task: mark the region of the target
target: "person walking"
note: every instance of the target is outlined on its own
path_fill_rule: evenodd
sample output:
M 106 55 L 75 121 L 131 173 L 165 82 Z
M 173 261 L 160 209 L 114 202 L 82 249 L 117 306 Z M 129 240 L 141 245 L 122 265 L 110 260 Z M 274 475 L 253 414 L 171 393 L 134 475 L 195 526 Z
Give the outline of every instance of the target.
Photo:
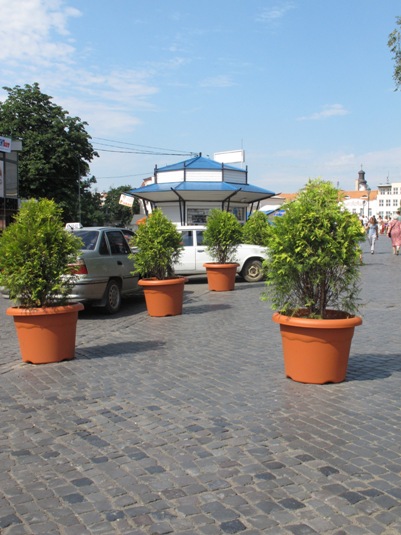
M 393 251 L 393 255 L 399 255 L 399 251 L 401 246 L 401 222 L 398 218 L 398 214 L 395 214 L 392 219 L 389 223 L 387 227 L 387 234 L 391 239 Z
M 375 217 L 376 216 L 371 216 L 365 228 L 366 228 L 368 240 L 370 245 L 371 254 L 374 254 L 375 244 L 379 237 L 379 228 L 378 223 Z
M 386 226 L 384 219 L 383 220 L 382 216 L 379 216 L 378 218 L 379 232 L 380 234 L 384 234 Z

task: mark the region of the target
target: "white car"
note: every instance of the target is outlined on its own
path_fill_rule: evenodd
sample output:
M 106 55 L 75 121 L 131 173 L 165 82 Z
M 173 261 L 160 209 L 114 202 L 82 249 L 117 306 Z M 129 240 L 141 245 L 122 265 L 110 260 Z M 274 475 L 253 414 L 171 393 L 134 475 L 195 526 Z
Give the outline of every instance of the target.
M 207 272 L 203 265 L 206 262 L 212 262 L 213 260 L 203 244 L 203 234 L 205 230 L 205 226 L 178 226 L 177 229 L 182 233 L 183 239 L 183 250 L 179 262 L 174 265 L 175 274 L 183 275 L 202 274 Z M 235 256 L 235 260 L 239 265 L 237 269 L 238 274 L 247 282 L 257 282 L 262 280 L 264 276 L 262 266 L 263 260 L 267 257 L 267 253 L 264 247 L 255 245 L 241 244 L 238 248 Z

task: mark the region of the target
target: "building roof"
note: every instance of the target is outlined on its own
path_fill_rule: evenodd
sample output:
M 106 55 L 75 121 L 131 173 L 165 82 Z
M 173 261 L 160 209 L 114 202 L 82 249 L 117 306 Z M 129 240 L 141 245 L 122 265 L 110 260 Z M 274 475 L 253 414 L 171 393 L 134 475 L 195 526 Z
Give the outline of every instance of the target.
M 187 182 L 159 183 L 132 189 L 128 193 L 144 200 L 156 203 L 175 202 L 180 200 L 189 201 L 209 201 L 224 202 L 230 200 L 237 203 L 249 204 L 264 199 L 274 196 L 274 192 L 255 186 L 248 184 L 234 184 L 226 182 L 209 182 L 195 181 Z
M 170 165 L 165 166 L 160 168 L 156 168 L 157 173 L 164 172 L 174 171 L 186 169 L 218 170 L 224 169 L 245 172 L 243 173 L 247 172 L 243 169 L 222 163 L 203 157 L 200 155 L 193 158 Z
M 346 199 L 367 199 L 369 194 L 369 199 L 372 201 L 377 200 L 378 190 L 370 190 L 370 194 L 367 190 L 349 190 L 351 191 L 340 190 L 340 194 Z M 281 200 L 281 199 L 285 202 L 289 202 L 295 199 L 298 195 L 298 193 L 281 193 L 274 196 L 276 198 Z

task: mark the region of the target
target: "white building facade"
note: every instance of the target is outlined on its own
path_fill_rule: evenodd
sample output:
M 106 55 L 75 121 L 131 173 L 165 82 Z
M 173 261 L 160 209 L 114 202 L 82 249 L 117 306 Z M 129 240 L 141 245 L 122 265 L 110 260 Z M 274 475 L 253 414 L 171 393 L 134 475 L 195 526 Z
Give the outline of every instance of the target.
M 378 206 L 376 214 L 385 217 L 390 218 L 400 208 L 401 204 L 401 182 L 390 183 L 382 184 L 378 185 L 377 202 Z

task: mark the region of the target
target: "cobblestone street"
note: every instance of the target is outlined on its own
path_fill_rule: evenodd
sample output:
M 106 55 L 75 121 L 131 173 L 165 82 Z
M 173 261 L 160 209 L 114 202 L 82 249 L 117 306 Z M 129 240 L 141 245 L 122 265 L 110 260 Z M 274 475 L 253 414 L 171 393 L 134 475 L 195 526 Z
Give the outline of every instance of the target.
M 164 318 L 149 318 L 142 297 L 127 301 L 118 315 L 108 316 L 92 308 L 79 314 L 76 360 L 41 367 L 22 363 L 12 321 L 4 312 L 11 303 L 0 296 L 0 409 L 0 535 L 143 535 L 294 534 L 360 535 L 401 534 L 401 257 L 392 255 L 389 238 L 380 236 L 375 256 L 370 254 L 366 243 L 362 273 L 363 325 L 355 330 L 346 382 L 319 386 L 298 384 L 284 377 L 279 327 L 272 323 L 269 304 L 259 300 L 265 284 L 237 282 L 235 292 L 209 293 L 205 278 L 192 279 L 186 286 L 183 316 Z

